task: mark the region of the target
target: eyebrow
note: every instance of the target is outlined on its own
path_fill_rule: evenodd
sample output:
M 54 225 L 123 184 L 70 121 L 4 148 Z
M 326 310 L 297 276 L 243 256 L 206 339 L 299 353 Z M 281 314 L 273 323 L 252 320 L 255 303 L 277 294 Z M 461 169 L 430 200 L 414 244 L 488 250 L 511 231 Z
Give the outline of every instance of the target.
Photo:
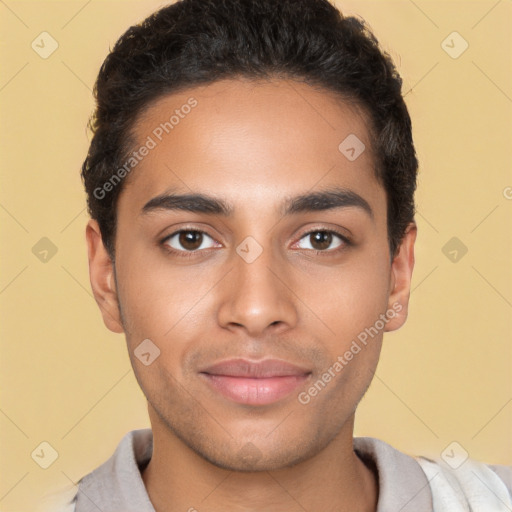
M 354 207 L 361 209 L 373 220 L 374 215 L 369 203 L 362 197 L 353 191 L 342 188 L 332 188 L 324 190 L 316 191 L 292 197 L 285 198 L 281 206 L 280 213 L 284 216 L 303 213 Z M 232 205 L 222 199 L 201 193 L 181 194 L 167 192 L 151 199 L 142 207 L 141 216 L 156 211 L 178 210 L 227 217 L 232 217 L 235 209 Z

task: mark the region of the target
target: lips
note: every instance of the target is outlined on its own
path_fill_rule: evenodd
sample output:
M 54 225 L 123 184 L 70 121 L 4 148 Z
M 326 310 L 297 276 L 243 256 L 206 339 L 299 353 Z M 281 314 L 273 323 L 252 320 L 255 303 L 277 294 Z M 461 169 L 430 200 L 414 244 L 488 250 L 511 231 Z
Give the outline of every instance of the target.
M 235 402 L 248 405 L 267 405 L 278 401 L 289 395 L 298 387 L 306 381 L 311 373 L 309 369 L 295 365 L 285 361 L 273 359 L 269 359 L 261 361 L 252 361 L 241 359 L 232 359 L 215 364 L 200 371 L 200 375 L 212 389 L 227 398 Z

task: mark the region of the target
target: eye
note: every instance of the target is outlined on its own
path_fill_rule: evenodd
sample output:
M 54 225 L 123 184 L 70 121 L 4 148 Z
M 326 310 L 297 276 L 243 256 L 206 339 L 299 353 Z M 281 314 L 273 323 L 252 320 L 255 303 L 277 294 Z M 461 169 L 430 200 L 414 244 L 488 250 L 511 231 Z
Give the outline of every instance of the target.
M 201 250 L 215 247 L 216 241 L 205 232 L 195 229 L 182 229 L 165 237 L 161 242 L 169 252 L 179 256 L 190 257 L 196 254 Z M 342 234 L 332 230 L 318 229 L 304 234 L 297 244 L 299 249 L 305 249 L 328 254 L 335 253 L 342 250 L 347 246 L 351 245 L 350 240 Z
M 304 240 L 307 242 L 305 246 L 298 246 L 302 249 L 307 249 L 324 252 L 327 252 L 327 249 L 333 250 L 345 244 L 349 244 L 348 239 L 342 235 L 334 231 L 328 230 L 318 230 L 314 231 L 311 231 L 305 234 L 300 240 Z M 337 244 L 333 246 L 333 242 Z
M 205 232 L 197 230 L 180 230 L 170 235 L 163 240 L 164 245 L 168 246 L 175 251 L 180 252 L 194 252 L 203 249 L 214 247 L 214 244 L 208 245 L 208 239 L 213 242 L 213 239 Z

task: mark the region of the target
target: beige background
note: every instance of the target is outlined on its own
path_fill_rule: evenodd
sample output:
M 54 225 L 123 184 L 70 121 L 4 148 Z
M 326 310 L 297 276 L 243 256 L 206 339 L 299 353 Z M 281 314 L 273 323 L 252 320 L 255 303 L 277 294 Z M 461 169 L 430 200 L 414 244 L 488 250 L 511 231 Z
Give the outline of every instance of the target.
M 365 18 L 396 61 L 403 76 L 420 161 L 417 257 L 409 321 L 399 332 L 386 335 L 382 358 L 374 381 L 359 409 L 355 434 L 379 437 L 407 453 L 439 456 L 454 440 L 457 457 L 463 448 L 472 457 L 491 463 L 512 464 L 511 241 L 512 236 L 511 113 L 511 1 L 351 1 L 337 2 L 346 13 L 357 13 Z M 108 458 L 126 431 L 149 426 L 145 401 L 132 374 L 123 338 L 106 330 L 90 291 L 84 234 L 87 217 L 79 170 L 88 146 L 87 121 L 93 107 L 91 91 L 99 66 L 110 48 L 125 29 L 165 3 L 156 1 L 0 1 L 2 73 L 0 77 L 2 189 L 0 194 L 1 250 L 0 298 L 1 304 L 0 511 L 33 511 L 43 494 L 67 487 Z M 441 43 L 455 30 L 470 46 L 456 59 L 447 54 Z M 45 60 L 30 45 L 40 43 L 44 30 L 58 42 L 57 50 Z M 59 454 L 55 462 L 44 470 L 35 461 L 49 460 L 50 449 L 43 446 L 44 457 L 30 456 L 46 440 Z M 452 54 L 463 49 L 463 40 L 453 35 L 445 43 Z M 58 250 L 41 261 L 47 245 L 46 236 Z M 445 244 L 455 236 L 460 247 Z M 461 243 L 469 250 L 462 256 Z

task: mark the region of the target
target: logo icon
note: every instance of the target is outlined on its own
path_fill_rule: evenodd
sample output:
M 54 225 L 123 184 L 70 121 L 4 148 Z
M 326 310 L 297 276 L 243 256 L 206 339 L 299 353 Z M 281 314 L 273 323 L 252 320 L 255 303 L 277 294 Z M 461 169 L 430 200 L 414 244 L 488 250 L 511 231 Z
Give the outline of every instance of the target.
M 441 46 L 444 51 L 453 59 L 457 59 L 466 51 L 469 46 L 468 42 L 457 32 L 455 31 L 451 33 L 442 41 Z
M 134 351 L 134 355 L 146 366 L 148 366 L 154 362 L 160 355 L 160 349 L 149 339 L 145 339 L 136 347 Z
M 57 460 L 58 456 L 58 452 L 47 442 L 43 441 L 35 448 L 31 454 L 32 459 L 43 469 L 47 469 Z
M 467 460 L 469 455 L 467 451 L 458 443 L 458 442 L 454 441 L 445 448 L 441 454 L 441 458 L 443 459 L 445 463 L 453 469 L 457 469 Z
M 41 58 L 46 59 L 50 57 L 57 49 L 59 45 L 58 42 L 47 32 L 45 31 L 41 33 L 32 41 L 31 46 L 32 48 Z
M 467 247 L 460 239 L 456 237 L 452 237 L 442 248 L 443 254 L 453 263 L 457 263 L 465 256 L 468 251 Z
M 263 249 L 259 243 L 252 237 L 248 236 L 237 246 L 236 250 L 237 254 L 243 258 L 247 263 L 251 263 L 255 261 L 259 257 L 263 251 Z
M 339 151 L 350 161 L 354 161 L 364 152 L 365 148 L 365 144 L 354 134 L 349 134 L 340 144 L 338 147 Z
M 52 241 L 46 237 L 42 237 L 32 248 L 32 253 L 43 263 L 47 263 L 57 253 L 58 249 Z

